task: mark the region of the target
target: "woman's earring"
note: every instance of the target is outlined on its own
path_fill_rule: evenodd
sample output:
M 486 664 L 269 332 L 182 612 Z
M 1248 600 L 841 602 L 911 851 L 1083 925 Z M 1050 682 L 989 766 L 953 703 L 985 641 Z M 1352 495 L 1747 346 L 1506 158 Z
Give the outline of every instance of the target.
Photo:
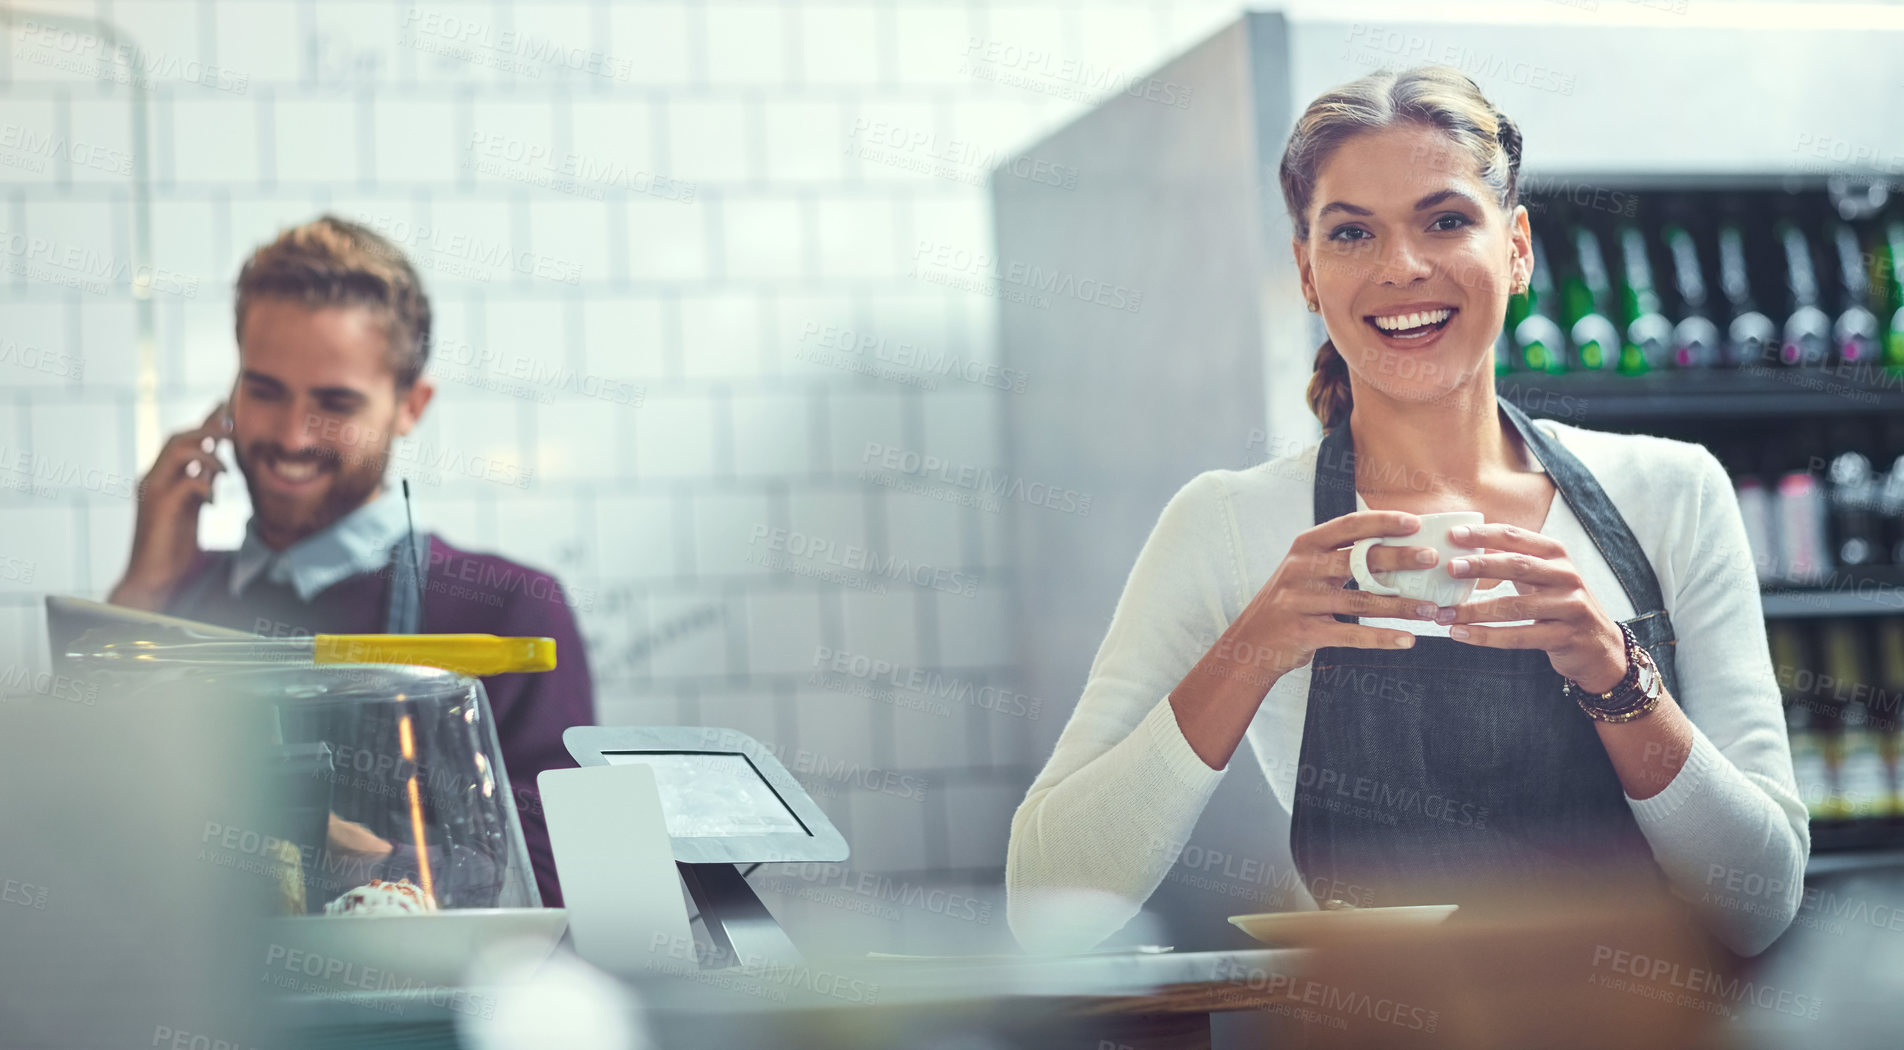
M 1315 301 L 1311 300 L 1306 302 L 1307 308 L 1311 313 L 1319 312 L 1319 306 Z

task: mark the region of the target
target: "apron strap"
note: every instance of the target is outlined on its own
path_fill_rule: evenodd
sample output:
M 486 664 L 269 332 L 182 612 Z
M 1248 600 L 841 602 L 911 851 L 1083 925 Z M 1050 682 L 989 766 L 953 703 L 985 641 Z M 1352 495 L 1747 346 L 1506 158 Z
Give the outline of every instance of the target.
M 1534 425 L 1524 411 L 1505 398 L 1498 401 L 1502 411 L 1517 427 L 1525 443 L 1534 450 L 1538 458 L 1627 594 L 1637 617 L 1664 611 L 1663 597 L 1656 576 L 1640 544 L 1625 519 L 1586 466 L 1557 440 Z
M 1314 472 L 1314 524 L 1318 525 L 1356 510 L 1354 447 L 1349 424 L 1346 418 L 1325 436 L 1318 451 Z
M 393 545 L 390 566 L 390 587 L 387 594 L 383 634 L 421 634 L 422 618 L 421 601 L 427 569 L 427 560 L 431 534 L 426 533 L 413 545 L 405 538 Z

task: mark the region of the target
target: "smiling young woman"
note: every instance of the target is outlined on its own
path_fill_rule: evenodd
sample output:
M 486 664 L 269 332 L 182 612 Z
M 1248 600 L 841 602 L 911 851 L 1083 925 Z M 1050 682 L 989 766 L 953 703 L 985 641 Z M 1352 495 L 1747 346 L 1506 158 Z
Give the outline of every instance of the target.
M 1464 74 L 1445 66 L 1369 75 L 1317 98 L 1297 120 L 1279 168 L 1303 295 L 1327 329 L 1308 394 L 1323 441 L 1253 470 L 1204 472 L 1171 499 L 1136 561 L 1074 713 L 1014 818 L 1007 859 L 1008 919 L 1026 944 L 1059 949 L 1097 943 L 1130 919 L 1168 873 L 1239 744 L 1248 739 L 1288 828 L 1288 872 L 1315 899 L 1386 905 L 1475 901 L 1505 888 L 1559 892 L 1615 880 L 1687 902 L 1688 918 L 1735 953 L 1762 952 L 1795 915 L 1809 846 L 1743 525 L 1725 470 L 1701 445 L 1533 420 L 1494 394 L 1493 351 L 1510 294 L 1526 285 L 1533 266 L 1528 214 L 1516 201 L 1521 135 Z M 1366 592 L 1353 585 L 1348 546 L 1362 537 L 1410 535 L 1424 513 L 1479 510 L 1485 522 L 1451 536 L 1477 552 L 1449 560 L 1448 573 L 1478 581 L 1471 598 L 1451 608 Z M 1384 543 L 1367 554 L 1373 572 L 1436 565 L 1432 548 Z M 1746 901 L 1729 886 L 1777 887 Z

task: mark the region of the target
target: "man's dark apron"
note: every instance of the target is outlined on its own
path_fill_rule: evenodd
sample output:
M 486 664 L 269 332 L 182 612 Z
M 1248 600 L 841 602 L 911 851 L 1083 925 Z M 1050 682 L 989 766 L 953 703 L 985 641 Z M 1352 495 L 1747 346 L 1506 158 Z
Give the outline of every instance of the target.
M 417 538 L 413 545 L 402 538 L 392 546 L 387 572 L 391 583 L 386 595 L 383 634 L 421 634 L 422 616 L 422 596 L 431 536 L 426 534 Z M 236 559 L 226 559 L 223 571 L 209 571 L 201 574 L 172 599 L 168 606 L 179 615 L 187 616 L 213 587 L 229 588 Z
M 1411 649 L 1322 648 L 1316 652 L 1302 735 L 1290 841 L 1294 860 L 1319 901 L 1335 896 L 1354 904 L 1393 905 L 1464 902 L 1497 887 L 1531 888 L 1593 881 L 1610 872 L 1664 890 L 1665 883 L 1592 722 L 1566 694 L 1544 650 L 1484 648 L 1442 637 L 1419 637 Z M 1627 622 L 1658 664 L 1668 691 L 1676 693 L 1672 630 L 1655 575 L 1628 525 L 1584 464 L 1504 399 L 1498 403 L 1601 552 L 1639 614 Z M 1313 515 L 1318 524 L 1356 511 L 1353 441 L 1346 421 L 1326 437 L 1317 456 Z

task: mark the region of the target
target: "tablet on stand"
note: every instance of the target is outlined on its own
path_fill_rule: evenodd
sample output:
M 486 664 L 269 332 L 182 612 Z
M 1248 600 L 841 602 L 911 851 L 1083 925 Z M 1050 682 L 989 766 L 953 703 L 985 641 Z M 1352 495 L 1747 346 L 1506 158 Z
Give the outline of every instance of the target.
M 734 865 L 759 863 L 842 862 L 851 854 L 845 840 L 803 788 L 765 746 L 739 730 L 710 727 L 572 727 L 564 732 L 564 744 L 581 766 L 641 764 L 653 769 L 675 862 L 701 916 L 717 958 L 742 962 L 789 962 L 801 958 L 788 936 Z

